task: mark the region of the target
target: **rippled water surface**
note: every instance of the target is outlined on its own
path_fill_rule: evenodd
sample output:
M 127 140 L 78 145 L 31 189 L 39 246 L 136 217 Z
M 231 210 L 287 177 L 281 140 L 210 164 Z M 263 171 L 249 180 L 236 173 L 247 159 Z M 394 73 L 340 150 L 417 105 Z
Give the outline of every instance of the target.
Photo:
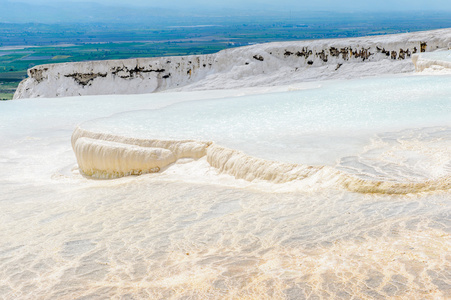
M 0 298 L 11 299 L 207 299 L 385 299 L 390 297 L 402 299 L 446 299 L 451 297 L 451 195 L 449 189 L 435 192 L 398 195 L 360 194 L 341 190 L 332 185 L 315 186 L 307 182 L 270 183 L 265 181 L 247 182 L 219 172 L 208 164 L 205 158 L 181 160 L 159 173 L 111 180 L 94 180 L 80 175 L 69 139 L 76 124 L 130 110 L 159 108 L 182 99 L 207 99 L 221 96 L 211 92 L 131 96 L 20 100 L 1 104 L 0 146 Z M 351 154 L 328 160 L 338 169 L 361 176 L 386 180 L 405 178 L 418 181 L 445 176 L 451 172 L 450 155 L 450 94 L 442 93 L 441 100 L 433 99 L 431 103 L 442 103 L 436 119 L 425 113 L 418 122 L 399 121 L 399 128 L 368 134 Z M 436 82 L 443 82 L 445 91 L 451 78 L 444 76 L 424 82 L 436 89 Z M 327 139 L 319 139 L 321 147 L 327 146 Z M 336 147 L 336 140 L 330 140 L 331 146 Z M 424 111 L 435 110 L 433 104 Z
M 333 164 L 337 159 L 361 149 L 375 133 L 412 128 L 451 125 L 450 117 L 451 105 L 451 88 L 449 77 L 409 77 L 378 78 L 332 82 L 323 82 L 320 87 L 297 91 L 211 100 L 191 101 L 169 106 L 159 110 L 135 110 L 117 114 L 111 117 L 91 120 L 81 125 L 84 129 L 129 137 L 178 140 L 191 139 L 213 141 L 223 146 L 243 151 L 254 156 L 281 161 L 308 164 Z

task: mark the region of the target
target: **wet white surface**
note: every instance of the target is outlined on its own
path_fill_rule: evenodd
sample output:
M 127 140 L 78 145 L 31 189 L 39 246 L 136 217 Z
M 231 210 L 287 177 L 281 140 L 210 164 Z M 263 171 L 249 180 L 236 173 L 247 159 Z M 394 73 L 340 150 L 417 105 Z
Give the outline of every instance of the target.
M 449 190 L 403 195 L 360 194 L 340 190 L 331 185 L 318 187 L 307 182 L 276 184 L 263 181 L 247 182 L 219 172 L 204 160 L 183 159 L 158 173 L 107 180 L 95 180 L 80 176 L 70 142 L 70 136 L 77 123 L 130 110 L 159 108 L 180 100 L 224 97 L 223 91 L 191 93 L 23 100 L 0 103 L 0 169 L 0 298 L 77 299 L 136 298 L 173 299 L 237 298 L 334 299 L 385 299 L 389 297 L 408 299 L 447 299 L 451 294 L 451 199 Z M 432 119 L 427 114 L 411 129 L 376 135 L 353 156 L 340 157 L 337 167 L 366 176 L 379 176 L 374 170 L 390 170 L 378 178 L 389 180 L 406 176 L 413 178 L 441 176 L 450 170 L 450 165 L 442 162 L 449 156 L 449 130 L 443 118 Z M 444 115 L 449 114 L 449 96 L 444 92 Z M 229 91 L 231 96 L 249 92 Z M 448 79 L 437 77 L 437 82 Z

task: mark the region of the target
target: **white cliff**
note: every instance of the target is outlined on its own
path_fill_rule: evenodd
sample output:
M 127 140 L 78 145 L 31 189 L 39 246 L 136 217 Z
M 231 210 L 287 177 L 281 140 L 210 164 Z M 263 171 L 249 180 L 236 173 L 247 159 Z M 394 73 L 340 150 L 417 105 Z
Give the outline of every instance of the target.
M 296 41 L 262 44 L 225 50 L 214 54 L 176 57 L 142 58 L 136 59 L 67 63 L 36 66 L 28 71 L 29 77 L 20 84 L 13 99 L 41 97 L 59 97 L 85 95 L 114 94 L 138 94 L 172 90 L 198 90 L 291 84 L 296 82 L 338 78 L 350 78 L 398 73 L 412 72 L 414 68 L 411 59 L 413 55 L 447 47 L 451 40 L 451 29 L 380 36 L 340 39 Z

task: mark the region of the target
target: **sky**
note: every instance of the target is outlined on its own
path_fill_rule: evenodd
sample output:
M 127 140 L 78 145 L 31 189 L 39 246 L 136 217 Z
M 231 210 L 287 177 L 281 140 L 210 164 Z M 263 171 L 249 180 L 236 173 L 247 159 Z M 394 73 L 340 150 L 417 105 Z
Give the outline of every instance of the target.
M 69 0 L 72 2 L 96 2 L 104 5 L 127 6 L 140 6 L 170 8 L 194 9 L 199 6 L 211 9 L 220 9 L 224 8 L 239 9 L 254 9 L 263 10 L 267 9 L 290 10 L 318 10 L 363 11 L 409 11 L 414 10 L 419 11 L 423 10 L 428 11 L 432 10 L 451 11 L 451 0 L 375 0 L 371 1 L 359 0 L 348 0 L 344 1 L 334 0 L 323 0 L 319 1 L 305 0 L 224 0 L 220 1 L 204 0 L 168 0 L 164 1 L 158 0 Z M 51 3 L 60 5 L 70 1 L 53 0 L 8 0 L 11 2 L 27 2 L 35 4 L 47 4 Z
M 236 17 L 289 16 L 293 15 L 300 17 L 310 16 L 310 12 L 317 12 L 329 14 L 336 13 L 338 17 L 343 13 L 357 15 L 362 12 L 369 13 L 386 13 L 389 18 L 400 16 L 399 12 L 410 14 L 412 19 L 431 13 L 439 12 L 442 18 L 451 18 L 451 0 L 347 0 L 343 1 L 337 0 L 202 0 L 0 0 L 0 23 L 28 23 L 33 22 L 49 24 L 54 23 L 96 23 L 119 23 L 160 24 L 165 20 L 196 18 L 197 22 L 201 18 L 223 18 Z

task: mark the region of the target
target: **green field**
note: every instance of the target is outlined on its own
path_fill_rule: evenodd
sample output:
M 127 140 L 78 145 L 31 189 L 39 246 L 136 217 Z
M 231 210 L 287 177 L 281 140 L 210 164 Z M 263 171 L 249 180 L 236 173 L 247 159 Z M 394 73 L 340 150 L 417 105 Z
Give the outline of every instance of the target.
M 17 71 L 15 72 L 6 72 L 0 73 L 0 100 L 11 100 L 17 87 L 21 80 L 23 80 L 27 75 L 26 76 L 26 71 Z

